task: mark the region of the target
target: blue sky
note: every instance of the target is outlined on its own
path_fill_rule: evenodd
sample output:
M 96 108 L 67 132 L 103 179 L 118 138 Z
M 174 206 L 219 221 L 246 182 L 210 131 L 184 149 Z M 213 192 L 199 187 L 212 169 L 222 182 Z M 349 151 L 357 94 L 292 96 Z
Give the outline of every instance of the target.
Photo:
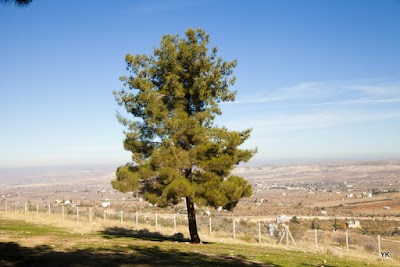
M 370 1 L 366 0 L 342 1 L 212 1 L 156 0 L 140 1 L 65 1 L 35 0 L 28 8 L 18 8 L 11 5 L 0 5 L 0 77 L 0 168 L 82 164 L 122 164 L 130 160 L 130 154 L 122 149 L 123 128 L 115 118 L 116 104 L 111 91 L 123 88 L 118 78 L 126 74 L 124 60 L 125 54 L 150 53 L 160 42 L 162 35 L 169 33 L 183 35 L 186 28 L 204 28 L 211 38 L 211 46 L 219 47 L 219 55 L 226 60 L 238 59 L 236 71 L 237 83 L 231 90 L 238 90 L 236 102 L 222 104 L 223 115 L 216 120 L 216 124 L 236 130 L 253 128 L 252 136 L 244 147 L 258 147 L 258 154 L 252 159 L 252 163 L 271 162 L 342 160 L 353 159 L 400 159 L 400 1 Z

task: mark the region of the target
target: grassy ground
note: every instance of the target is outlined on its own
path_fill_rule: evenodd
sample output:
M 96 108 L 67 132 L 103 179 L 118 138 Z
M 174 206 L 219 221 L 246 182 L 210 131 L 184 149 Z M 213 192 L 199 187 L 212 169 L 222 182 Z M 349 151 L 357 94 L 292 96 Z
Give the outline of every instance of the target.
M 0 213 L 0 266 L 216 266 L 337 266 L 396 266 L 396 263 L 389 261 L 377 261 L 373 257 L 360 259 L 350 255 L 339 256 L 325 251 L 324 253 L 306 252 L 298 250 L 287 250 L 283 247 L 273 247 L 240 243 L 227 243 L 213 242 L 194 245 L 190 243 L 180 235 L 170 236 L 147 230 L 128 229 L 117 226 L 99 227 L 93 227 L 94 230 L 80 229 L 79 223 L 60 226 L 45 224 L 46 218 L 27 221 L 21 217 L 16 219 L 11 216 Z

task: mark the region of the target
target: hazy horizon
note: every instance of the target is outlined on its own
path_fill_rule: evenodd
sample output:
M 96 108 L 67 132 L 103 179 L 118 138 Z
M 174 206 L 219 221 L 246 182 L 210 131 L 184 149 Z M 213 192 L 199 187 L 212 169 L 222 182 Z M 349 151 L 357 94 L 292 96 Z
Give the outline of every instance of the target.
M 13 173 L 13 175 L 17 175 L 21 173 L 24 173 L 32 175 L 39 173 L 57 171 L 81 171 L 105 169 L 109 169 L 114 172 L 118 167 L 126 164 L 128 162 L 122 162 L 120 163 L 106 163 L 102 164 L 90 163 L 55 165 L 19 166 L 21 167 L 0 167 L 0 177 L 8 173 Z M 373 157 L 357 158 L 340 158 L 318 159 L 297 159 L 273 160 L 255 161 L 253 160 L 243 164 L 243 162 L 235 166 L 251 166 L 274 165 L 289 165 L 312 164 L 328 164 L 357 163 L 380 162 L 400 161 L 400 156 L 396 157 L 389 157 L 377 158 Z

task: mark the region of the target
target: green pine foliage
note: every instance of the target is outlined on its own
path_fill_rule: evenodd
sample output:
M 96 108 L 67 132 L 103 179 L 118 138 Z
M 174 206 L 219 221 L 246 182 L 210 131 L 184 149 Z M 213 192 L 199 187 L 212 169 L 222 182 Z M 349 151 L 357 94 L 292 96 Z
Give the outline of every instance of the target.
M 187 29 L 184 39 L 177 35 L 166 35 L 162 38 L 160 47 L 154 49 L 153 55 L 127 55 L 125 59 L 129 75 L 120 78 L 124 86 L 122 90 L 114 92 L 116 100 L 126 111 L 126 115 L 117 114 L 118 119 L 127 129 L 125 133 L 124 148 L 132 153 L 132 163 L 117 169 L 117 179 L 112 182 L 113 187 L 123 192 L 138 190 L 149 201 L 162 207 L 171 204 L 176 204 L 183 198 L 199 205 L 216 207 L 220 206 L 232 210 L 241 198 L 250 196 L 252 192 L 251 185 L 241 177 L 231 175 L 232 168 L 241 162 L 247 162 L 257 151 L 237 148 L 249 138 L 251 130 L 235 131 L 217 127 L 213 122 L 216 115 L 222 115 L 218 103 L 229 101 L 234 101 L 236 92 L 229 90 L 229 86 L 234 84 L 235 78 L 232 74 L 237 61 L 225 61 L 217 55 L 217 48 L 208 49 L 209 37 L 202 29 Z

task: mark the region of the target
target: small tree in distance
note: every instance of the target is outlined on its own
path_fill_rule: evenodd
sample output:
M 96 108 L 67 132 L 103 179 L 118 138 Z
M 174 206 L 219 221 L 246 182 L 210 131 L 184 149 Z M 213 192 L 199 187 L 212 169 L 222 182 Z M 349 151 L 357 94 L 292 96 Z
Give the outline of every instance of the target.
M 185 33 L 185 38 L 175 35 L 163 35 L 160 47 L 154 49 L 153 55 L 127 55 L 125 59 L 130 75 L 121 77 L 124 86 L 122 90 L 113 92 L 118 104 L 125 107 L 126 112 L 131 118 L 117 114 L 119 121 L 126 126 L 124 148 L 132 153 L 132 163 L 119 167 L 116 173 L 116 179 L 112 181 L 113 188 L 125 192 L 138 190 L 149 202 L 162 207 L 176 204 L 185 198 L 188 215 L 188 225 L 192 243 L 200 243 L 197 227 L 194 205 L 220 207 L 232 210 L 241 198 L 250 196 L 252 192 L 251 185 L 241 177 L 231 175 L 232 168 L 241 162 L 247 162 L 254 154 L 256 150 L 246 150 L 237 148 L 250 136 L 250 129 L 242 131 L 230 131 L 224 127 L 220 128 L 212 124 L 216 115 L 222 115 L 217 103 L 229 101 L 234 101 L 236 92 L 230 91 L 228 87 L 234 84 L 233 69 L 236 65 L 236 61 L 228 62 L 217 56 L 217 48 L 208 51 L 209 36 L 201 29 L 188 29 Z

